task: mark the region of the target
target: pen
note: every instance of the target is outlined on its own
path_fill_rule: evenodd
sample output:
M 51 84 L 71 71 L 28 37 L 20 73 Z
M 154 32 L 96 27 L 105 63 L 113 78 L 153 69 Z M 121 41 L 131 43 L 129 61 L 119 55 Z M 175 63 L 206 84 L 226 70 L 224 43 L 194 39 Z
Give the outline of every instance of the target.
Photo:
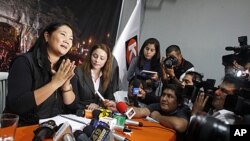
M 88 124 L 82 121 L 68 117 L 63 115 L 58 115 L 60 116 L 67 119 L 80 123 L 85 125 L 89 125 Z
M 104 97 L 101 95 L 99 91 L 96 91 L 96 93 L 102 101 L 105 101 Z

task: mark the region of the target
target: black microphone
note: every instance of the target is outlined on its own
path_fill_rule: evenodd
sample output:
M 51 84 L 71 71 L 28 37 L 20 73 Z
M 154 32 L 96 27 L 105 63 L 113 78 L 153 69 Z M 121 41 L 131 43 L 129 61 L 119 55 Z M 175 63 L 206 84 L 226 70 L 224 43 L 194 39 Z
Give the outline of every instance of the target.
M 87 134 L 80 130 L 76 130 L 74 133 L 75 140 L 78 141 L 91 141 L 87 135 Z M 92 130 L 92 132 L 93 132 L 93 131 Z
M 81 117 L 85 117 L 85 110 L 83 109 L 79 109 L 76 111 L 76 115 Z
M 135 125 L 141 127 L 143 126 L 143 123 L 142 122 L 134 121 L 136 120 L 126 119 L 125 122 L 125 124 Z
M 87 126 L 83 129 L 83 131 L 89 138 L 91 136 L 93 131 L 94 131 L 95 127 L 91 125 L 89 125 Z
M 112 117 L 112 111 L 108 109 L 104 109 L 102 108 L 100 109 L 96 109 L 92 111 L 92 115 L 94 119 L 98 119 L 104 117 Z
M 32 141 L 41 141 L 45 139 L 46 138 L 52 138 L 54 133 L 56 132 L 57 126 L 54 120 L 50 120 L 45 122 L 44 122 L 40 124 L 38 128 L 35 130 L 34 131 L 35 136 L 33 137 Z
M 95 141 L 101 141 L 112 140 L 111 131 L 109 128 L 109 125 L 106 123 L 95 119 L 91 121 L 90 125 L 85 127 L 83 130 L 84 134 L 85 132 L 86 134 L 90 139 L 90 140 Z
M 108 137 L 110 132 L 111 132 L 109 128 L 101 125 L 99 124 L 95 129 L 92 134 L 90 138 L 92 141 L 106 141 Z

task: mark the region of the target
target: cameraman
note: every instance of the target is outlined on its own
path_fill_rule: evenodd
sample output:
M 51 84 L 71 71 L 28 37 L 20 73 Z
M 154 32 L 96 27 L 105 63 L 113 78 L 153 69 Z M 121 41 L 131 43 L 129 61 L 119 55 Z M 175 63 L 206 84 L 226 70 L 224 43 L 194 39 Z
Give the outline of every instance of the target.
M 181 85 L 181 82 L 186 72 L 190 71 L 194 71 L 194 67 L 192 63 L 183 58 L 181 51 L 179 47 L 180 46 L 174 45 L 170 45 L 166 50 L 166 58 L 163 62 L 163 84 L 168 83 L 174 83 L 180 85 Z M 168 59 L 172 59 L 172 65 L 170 66 L 166 65 Z
M 212 105 L 211 109 L 207 114 L 219 119 L 227 124 L 234 124 L 235 121 L 237 117 L 232 111 L 227 111 L 229 110 L 224 109 L 224 105 L 226 98 L 227 95 L 233 95 L 239 91 L 242 84 L 240 79 L 232 75 L 228 74 L 223 78 L 223 80 L 221 84 L 220 84 L 218 88 L 214 93 L 214 95 L 212 101 Z M 205 106 L 207 103 L 209 96 L 203 93 L 202 93 L 197 96 L 197 97 L 192 108 L 192 115 L 196 114 L 199 112 L 204 112 L 203 110 Z
M 201 83 L 202 79 L 203 76 L 199 73 L 195 71 L 190 71 L 185 74 L 185 75 L 182 82 L 182 86 L 184 89 L 185 90 L 194 86 L 198 87 L 199 83 Z M 159 103 L 160 101 L 160 96 L 157 96 L 149 94 L 142 88 L 140 88 L 144 90 L 140 92 L 137 96 L 139 101 L 145 104 Z M 185 104 L 189 106 L 191 110 L 192 105 L 190 101 L 191 97 L 192 94 L 188 93 L 185 93 L 187 99 L 184 97 Z M 131 89 L 133 82 L 129 83 L 131 84 L 129 89 Z M 143 86 L 142 84 L 141 86 Z

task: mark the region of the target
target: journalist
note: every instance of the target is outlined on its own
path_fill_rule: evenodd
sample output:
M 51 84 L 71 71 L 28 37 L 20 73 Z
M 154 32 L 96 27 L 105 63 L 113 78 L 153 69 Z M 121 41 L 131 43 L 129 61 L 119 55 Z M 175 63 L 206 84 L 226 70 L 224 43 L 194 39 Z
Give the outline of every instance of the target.
M 192 63 L 183 58 L 180 47 L 176 45 L 170 45 L 166 50 L 166 59 L 164 59 L 162 63 L 163 65 L 163 84 L 166 83 L 175 83 L 181 85 L 181 82 L 186 72 L 190 71 L 194 71 L 194 67 Z
M 238 115 L 237 115 L 232 111 L 225 109 L 226 103 L 225 105 L 226 98 L 227 96 L 234 95 L 239 91 L 242 85 L 242 80 L 232 75 L 228 74 L 227 73 L 223 79 L 217 90 L 216 89 L 212 98 L 211 105 L 212 105 L 209 109 L 208 113 L 207 114 L 219 119 L 227 124 L 234 124 L 234 122 L 238 119 Z M 209 96 L 204 93 L 202 93 L 197 96 L 197 97 L 192 108 L 192 115 L 196 114 L 199 112 L 203 112 L 204 114 L 204 107 L 207 105 L 209 105 L 209 100 L 208 102 Z M 231 102 L 235 102 L 237 101 L 233 101 Z M 230 103 L 228 104 L 232 104 L 234 103 Z M 230 105 L 226 105 L 229 106 L 230 108 Z

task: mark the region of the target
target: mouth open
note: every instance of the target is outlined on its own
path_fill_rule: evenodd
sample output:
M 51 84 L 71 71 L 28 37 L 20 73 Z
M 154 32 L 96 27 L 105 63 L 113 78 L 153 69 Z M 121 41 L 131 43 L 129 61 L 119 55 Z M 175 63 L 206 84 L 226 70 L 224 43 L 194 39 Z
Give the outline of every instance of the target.
M 67 46 L 63 45 L 60 46 L 64 48 L 67 49 Z

